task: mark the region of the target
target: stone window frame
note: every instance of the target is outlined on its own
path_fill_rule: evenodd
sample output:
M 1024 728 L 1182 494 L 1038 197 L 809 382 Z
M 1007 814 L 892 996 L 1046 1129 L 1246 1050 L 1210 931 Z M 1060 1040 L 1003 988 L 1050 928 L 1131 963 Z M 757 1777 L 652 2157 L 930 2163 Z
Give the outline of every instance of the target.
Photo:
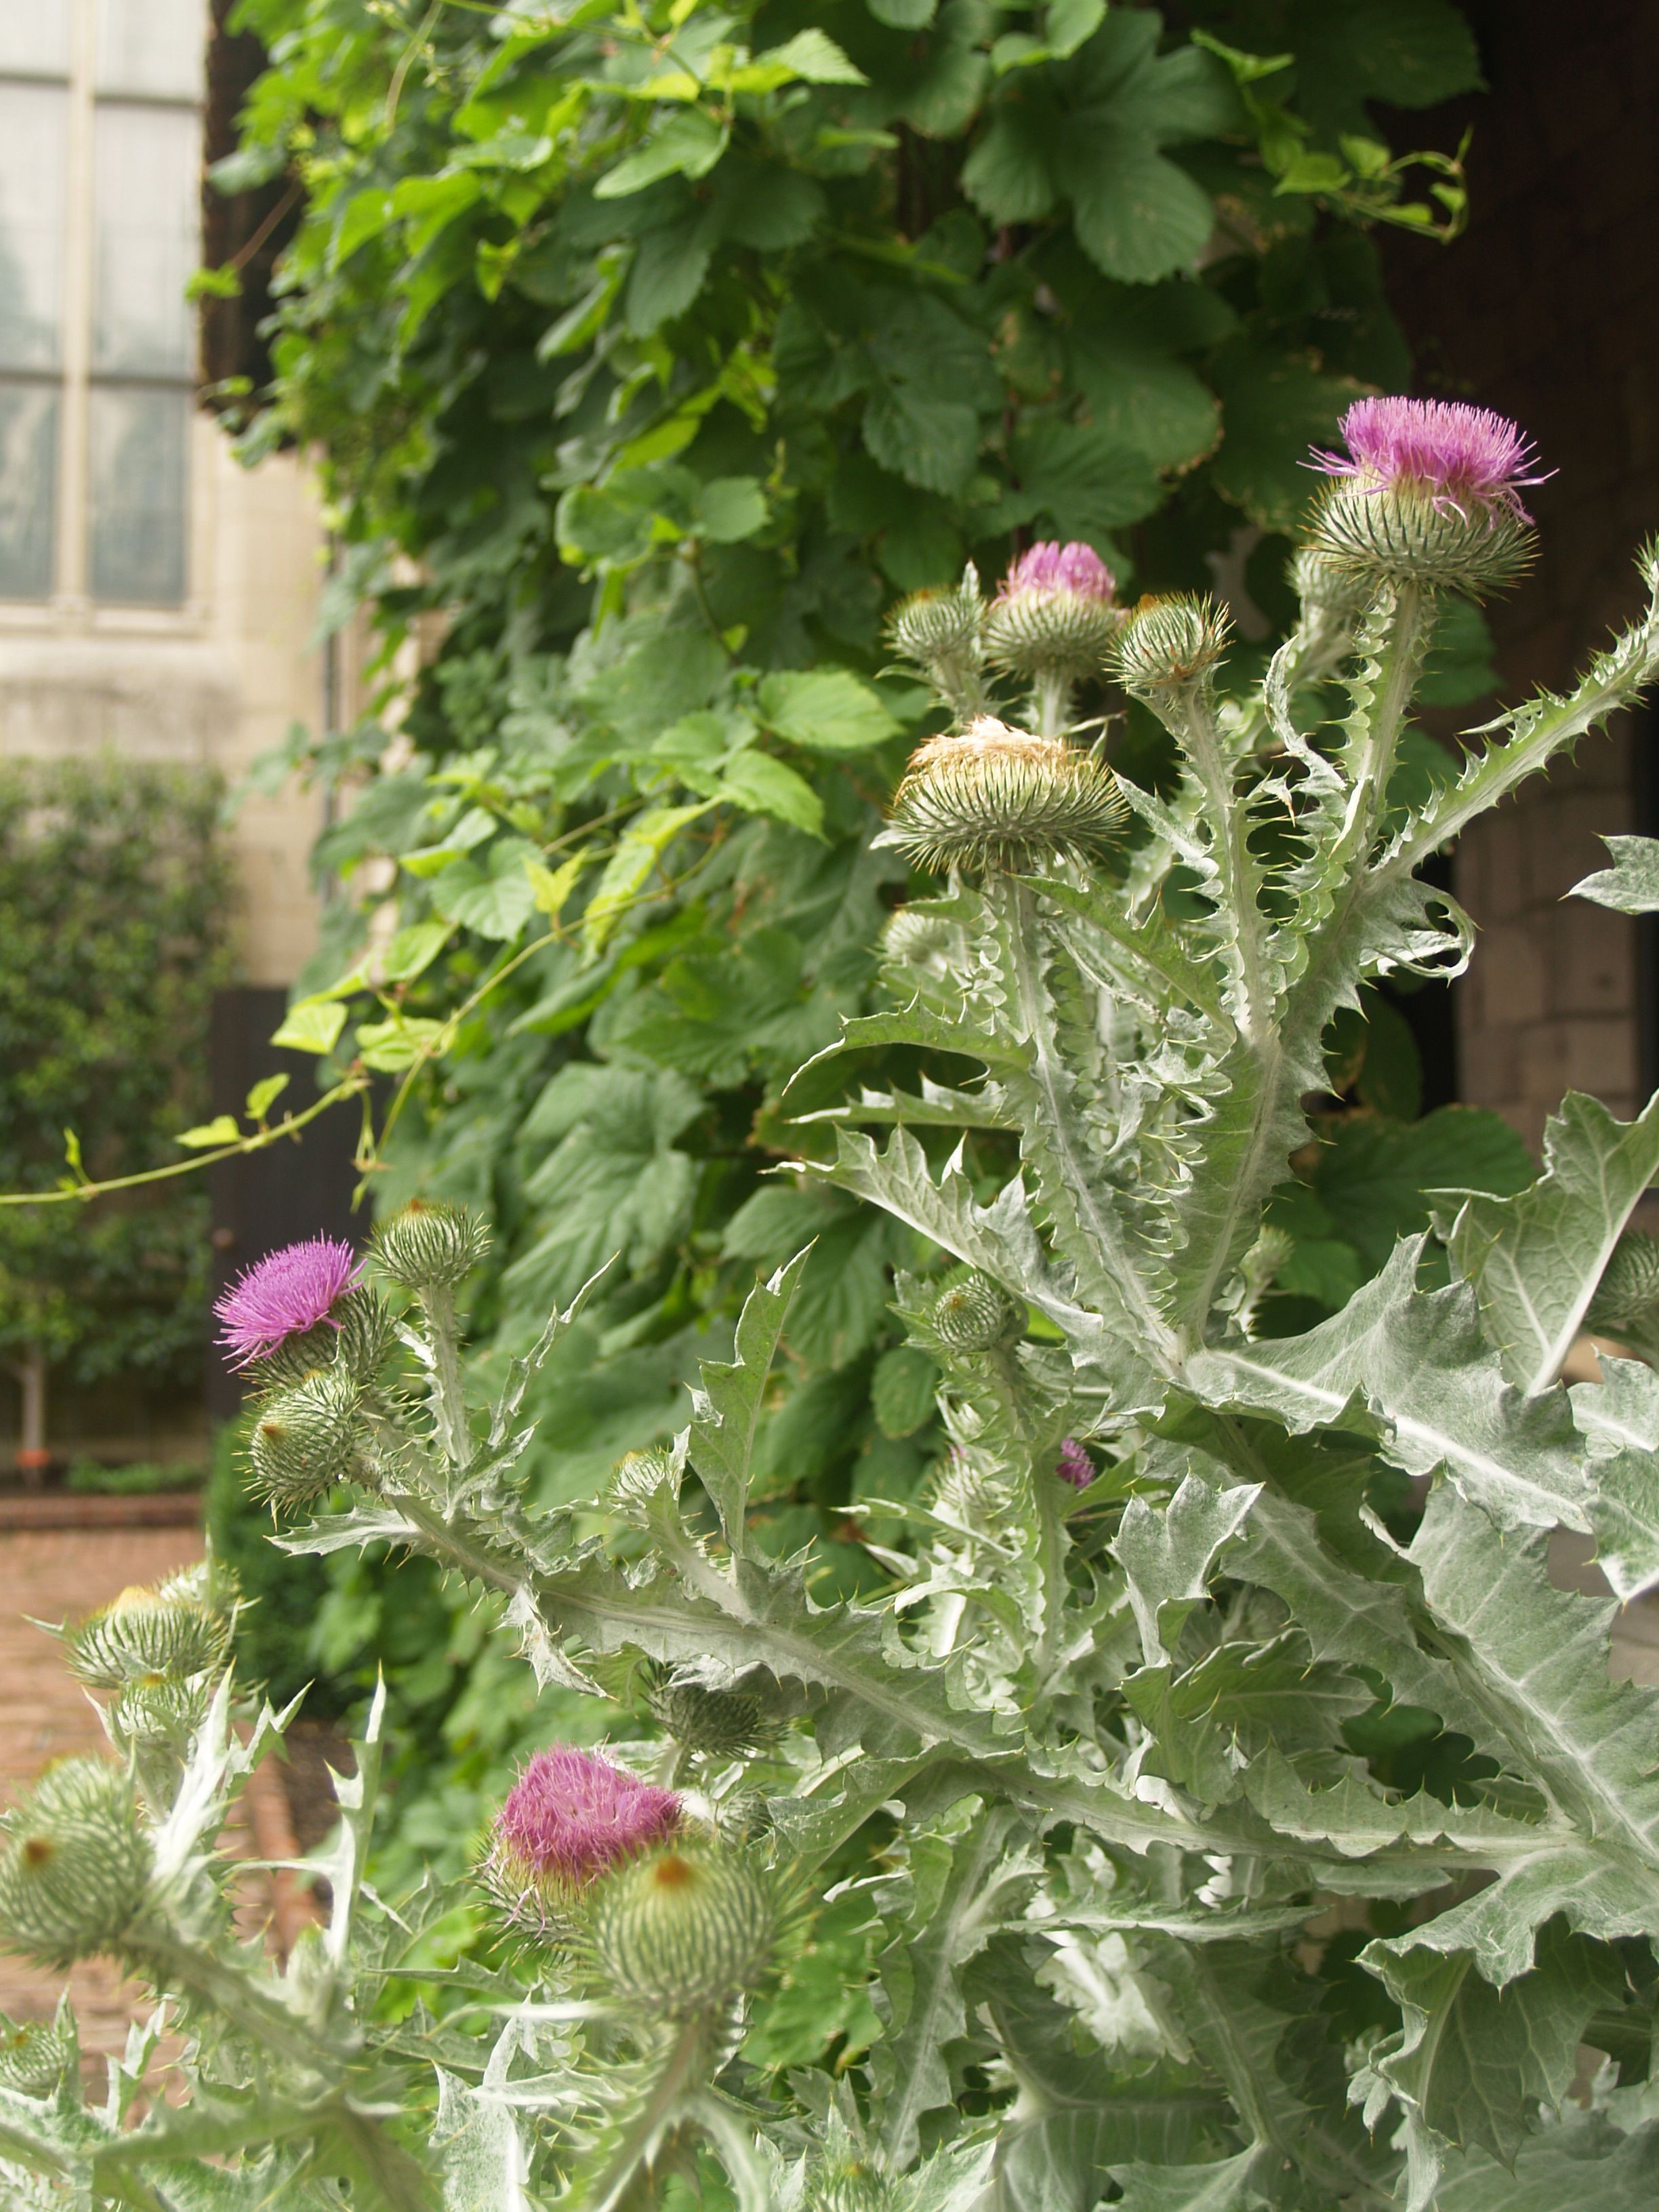
M 181 303 L 191 343 L 184 364 L 175 372 L 131 374 L 98 368 L 94 362 L 95 127 L 100 109 L 149 109 L 193 114 L 200 134 L 206 92 L 201 72 L 192 93 L 101 88 L 97 84 L 100 0 L 69 0 L 68 70 L 0 64 L 0 85 L 59 85 L 67 92 L 60 349 L 56 368 L 0 370 L 3 382 L 55 383 L 58 395 L 52 586 L 46 597 L 0 597 L 0 635 L 21 633 L 168 638 L 200 635 L 210 623 L 205 586 L 211 569 L 210 426 L 186 405 L 182 442 L 182 592 L 177 600 L 94 599 L 92 589 L 92 396 L 98 390 L 175 391 L 187 400 L 197 392 L 195 311 Z M 200 13 L 200 52 L 204 71 L 210 25 L 208 0 L 195 0 Z M 127 5 L 143 8 L 148 0 L 126 0 Z

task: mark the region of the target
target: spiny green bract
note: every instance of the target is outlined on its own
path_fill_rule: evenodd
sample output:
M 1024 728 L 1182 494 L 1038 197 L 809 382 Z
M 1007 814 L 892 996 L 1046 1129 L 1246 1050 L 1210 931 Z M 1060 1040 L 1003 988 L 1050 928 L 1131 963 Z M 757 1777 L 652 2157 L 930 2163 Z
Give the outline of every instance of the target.
M 775 1887 L 770 1877 L 750 1859 L 729 1850 L 676 1844 L 637 1860 L 603 1880 L 592 1899 L 587 1938 L 599 1981 L 619 2002 L 648 2017 L 693 2020 L 723 2006 L 757 1979 L 766 1965 L 779 1922 Z
M 136 1917 L 149 1881 L 152 1852 L 139 1824 L 133 1787 L 124 1770 L 102 1759 L 78 1758 L 60 1761 L 5 1818 L 0 1848 L 0 1942 L 53 1968 L 120 1947 Z
M 373 1245 L 374 1261 L 389 1278 L 415 1291 L 449 1290 L 462 1281 L 475 1269 L 489 1246 L 488 1226 L 462 1206 L 417 1199 L 375 1229 Z
M 250 1462 L 258 1488 L 278 1508 L 299 1508 L 313 1504 L 337 1483 L 358 1473 L 362 1459 L 359 1418 L 361 1391 L 353 1376 L 340 1367 L 314 1372 L 299 1384 L 274 1395 L 263 1402 L 249 1440 Z

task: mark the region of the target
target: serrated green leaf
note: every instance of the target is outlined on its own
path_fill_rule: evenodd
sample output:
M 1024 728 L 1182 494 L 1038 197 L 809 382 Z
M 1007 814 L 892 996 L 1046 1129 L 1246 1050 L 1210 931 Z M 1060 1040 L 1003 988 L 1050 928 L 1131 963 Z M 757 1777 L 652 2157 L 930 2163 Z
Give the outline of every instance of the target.
M 1261 1493 L 1261 1485 L 1216 1490 L 1190 1473 L 1165 1505 L 1157 1506 L 1140 1496 L 1130 1498 L 1111 1550 L 1125 1571 L 1130 1601 L 1139 1629 L 1145 1664 L 1153 1668 L 1172 1650 L 1193 1607 L 1205 1599 L 1210 1573 L 1219 1552 L 1239 1534 Z
M 271 1106 L 287 1087 L 291 1079 L 286 1073 L 280 1073 L 265 1078 L 252 1086 L 246 1097 L 244 1110 L 246 1119 L 258 1122 L 265 1119 Z
M 771 1367 L 811 1250 L 801 1252 L 749 1294 L 737 1327 L 735 1362 L 701 1364 L 702 1389 L 694 1394 L 690 1458 L 716 1508 L 730 1549 L 736 1557 L 748 1551 L 747 1502 L 756 1437 Z
M 345 1024 L 347 1011 L 343 1004 L 316 999 L 301 1000 L 291 1006 L 270 1041 L 274 1046 L 321 1054 L 331 1052 Z
M 239 1142 L 243 1135 L 240 1127 L 234 1115 L 224 1114 L 204 1124 L 196 1126 L 179 1133 L 174 1140 L 179 1145 L 192 1149 L 204 1149 Z
M 691 534 L 714 544 L 732 544 L 751 537 L 766 525 L 768 511 L 765 495 L 760 483 L 752 477 L 735 476 L 709 480 L 700 486 L 691 500 Z
M 1371 2064 L 1396 2095 L 1415 2126 L 1456 2149 L 1485 2148 L 1508 2166 L 1536 2128 L 1535 2104 L 1556 2107 L 1573 2078 L 1581 2033 L 1594 2012 L 1617 1999 L 1624 1977 L 1613 1953 L 1554 1924 L 1540 1933 L 1535 1966 L 1499 1991 L 1477 1974 L 1468 1955 L 1393 1954 L 1381 1945 L 1368 1955 L 1402 2010 L 1405 2027 L 1396 2046 L 1372 2057 Z M 1413 2166 L 1433 2154 L 1424 2146 Z
M 1508 1199 L 1473 1198 L 1460 1210 L 1449 1243 L 1454 1263 L 1475 1288 L 1487 1333 L 1511 1381 L 1531 1394 L 1553 1385 L 1580 1328 L 1601 1276 L 1636 1205 L 1659 1172 L 1659 1098 L 1633 1123 L 1619 1123 L 1597 1100 L 1571 1091 L 1545 1130 L 1545 1173 L 1530 1188 Z
M 582 921 L 584 945 L 591 953 L 602 950 L 623 915 L 636 901 L 676 836 L 708 811 L 710 801 L 696 805 L 647 808 L 629 823 L 602 874 Z
M 1248 2212 L 1249 2208 L 1272 2202 L 1257 2190 L 1256 2177 L 1265 2176 L 1270 2161 L 1255 2147 L 1231 2157 L 1195 2165 L 1154 2166 L 1138 2162 L 1115 2166 L 1110 2172 L 1123 2191 L 1120 2203 L 1121 2212 Z
M 1074 230 L 1081 248 L 1106 275 L 1130 283 L 1147 283 L 1193 265 L 1210 238 L 1215 215 L 1209 196 L 1186 172 L 1161 153 L 1151 134 L 1126 124 L 1094 124 L 1071 157 L 1064 177 L 1073 199 Z
M 1428 1293 L 1414 1288 L 1423 1239 L 1404 1240 L 1382 1274 L 1360 1290 L 1343 1312 L 1301 1337 L 1266 1340 L 1246 1348 L 1201 1351 L 1188 1364 L 1186 1383 L 1206 1403 L 1267 1413 L 1297 1434 L 1328 1425 L 1373 1432 L 1384 1455 L 1412 1474 L 1430 1474 L 1443 1467 L 1464 1494 L 1486 1506 L 1505 1528 L 1563 1523 L 1588 1531 L 1589 1483 L 1573 1445 L 1570 1411 L 1560 1395 L 1525 1400 L 1510 1386 L 1481 1334 L 1474 1293 L 1465 1284 Z
M 915 1433 L 933 1416 L 939 1371 L 929 1356 L 917 1347 L 896 1346 L 884 1353 L 875 1365 L 871 1385 L 871 1406 L 883 1435 L 900 1439 Z
M 526 838 L 501 836 L 489 847 L 483 864 L 466 857 L 457 861 L 435 878 L 431 897 L 439 912 L 449 920 L 488 939 L 501 941 L 516 938 L 535 909 L 535 891 L 526 871 L 526 862 L 539 862 L 538 849 Z
M 834 755 L 864 752 L 896 735 L 898 726 L 877 694 L 848 670 L 775 672 L 763 678 L 757 701 L 765 723 L 779 736 L 805 750 Z
M 1613 867 L 1591 873 L 1572 886 L 1571 894 L 1625 914 L 1643 914 L 1659 910 L 1659 841 L 1634 836 L 1609 836 L 1601 838 L 1613 856 Z
M 748 749 L 735 755 L 725 763 L 714 795 L 724 797 L 747 811 L 768 815 L 822 841 L 824 834 L 823 804 L 807 781 L 787 763 L 769 754 Z
M 1601 1355 L 1601 1382 L 1576 1384 L 1570 1389 L 1577 1424 L 1589 1447 L 1592 1492 L 1589 1515 L 1598 1540 L 1596 1562 L 1620 1602 L 1628 1603 L 1659 1585 L 1659 1375 L 1643 1362 Z
M 648 140 L 599 179 L 593 187 L 593 197 L 599 201 L 629 197 L 672 174 L 681 173 L 694 179 L 704 176 L 718 162 L 728 143 L 729 132 L 701 108 L 688 106 L 655 125 Z
M 957 1975 L 1000 1929 L 1016 1918 L 1029 1899 L 1041 1869 L 1041 1857 L 1028 1841 L 1025 1820 L 1006 1806 L 976 1814 L 964 1832 L 950 1838 L 918 1836 L 911 1842 L 920 1907 L 878 1961 L 888 2016 L 885 2034 L 871 2056 L 882 2100 L 881 2134 L 889 2160 L 901 2170 L 916 2155 L 921 2121 L 928 2112 L 952 2102 L 951 2081 L 943 2048 L 962 2033 L 967 2019 Z

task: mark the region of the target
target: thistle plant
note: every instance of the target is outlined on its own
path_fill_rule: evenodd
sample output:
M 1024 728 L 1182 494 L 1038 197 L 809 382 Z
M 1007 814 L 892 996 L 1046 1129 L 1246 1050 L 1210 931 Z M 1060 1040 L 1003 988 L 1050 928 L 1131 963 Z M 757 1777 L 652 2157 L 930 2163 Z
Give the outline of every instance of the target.
M 743 2207 L 743 2212 L 1249 2212 L 1648 2209 L 1659 2160 L 1650 2065 L 1659 1978 L 1659 1698 L 1607 1676 L 1611 1604 L 1556 1588 L 1547 1554 L 1557 1528 L 1591 1538 L 1615 1600 L 1659 1587 L 1659 1266 L 1629 1219 L 1659 1170 L 1659 1102 L 1630 1124 L 1575 1095 L 1549 1127 L 1541 1174 L 1515 1196 L 1455 1192 L 1333 1319 L 1287 1334 L 1273 1288 L 1289 1255 L 1266 1210 L 1308 1138 L 1332 1022 L 1375 977 L 1456 973 L 1474 931 L 1421 864 L 1659 672 L 1659 554 L 1642 556 L 1650 605 L 1566 696 L 1541 695 L 1481 730 L 1437 780 L 1398 775 L 1412 696 L 1445 595 L 1498 589 L 1529 556 L 1531 457 L 1518 433 L 1476 410 L 1391 400 L 1353 410 L 1296 567 L 1304 613 L 1253 696 L 1231 691 L 1224 617 L 1193 599 L 1118 609 L 1083 549 L 1041 549 L 987 602 L 975 578 L 898 611 L 892 640 L 935 686 L 941 717 L 897 791 L 890 831 L 941 877 L 884 934 L 892 1001 L 814 1064 L 811 1097 L 866 1043 L 913 1047 L 922 1084 L 803 1112 L 799 1176 L 829 1178 L 915 1232 L 894 1309 L 938 1374 L 945 1454 L 916 1498 L 892 1501 L 883 1593 L 835 1599 L 813 1555 L 775 1556 L 753 1504 L 772 1376 L 805 1255 L 752 1291 L 673 1448 L 629 1455 L 597 1498 L 549 1507 L 526 1490 L 527 1393 L 574 1306 L 485 1394 L 458 1319 L 483 1224 L 444 1207 L 386 1224 L 374 1248 L 396 1346 L 365 1365 L 345 1319 L 356 1276 L 257 1340 L 255 1462 L 294 1552 L 386 1543 L 438 1559 L 490 1604 L 541 1681 L 610 1701 L 603 1745 L 538 1753 L 501 1806 L 466 1892 L 489 1942 L 446 1977 L 418 1945 L 455 1900 L 434 1886 L 390 1911 L 362 1883 L 377 1753 L 366 1741 L 325 1857 L 333 1917 L 280 1972 L 226 1938 L 208 1837 L 276 1716 L 240 1743 L 219 1644 L 115 1621 L 67 1634 L 78 1663 L 125 1697 L 125 1650 L 203 1667 L 212 1693 L 160 1788 L 161 1753 L 60 1769 L 10 1815 L 0 1875 L 0 1934 L 45 1959 L 106 1947 L 180 2008 L 207 2116 L 135 2117 L 131 2059 L 101 2112 L 82 2105 L 61 2051 L 0 2077 L 0 2154 L 29 2202 Z M 873 2002 L 875 2026 L 805 2067 L 768 2066 L 768 2006 L 828 1990 L 826 1956 Z M 1113 774 L 1101 735 L 1115 686 L 1161 719 L 1180 763 L 1158 793 Z M 1659 903 L 1659 848 L 1626 839 L 1583 893 L 1629 911 Z M 1564 1358 L 1585 1327 L 1617 1339 L 1597 1383 L 1563 1384 Z M 852 1911 L 863 1949 L 814 1955 L 815 1930 Z M 390 1998 L 419 1966 L 421 2010 Z

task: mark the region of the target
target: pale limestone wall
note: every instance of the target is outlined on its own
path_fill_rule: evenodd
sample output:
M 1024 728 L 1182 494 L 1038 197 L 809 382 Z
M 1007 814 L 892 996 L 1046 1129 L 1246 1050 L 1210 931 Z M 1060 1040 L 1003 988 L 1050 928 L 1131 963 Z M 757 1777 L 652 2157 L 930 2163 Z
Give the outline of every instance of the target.
M 97 610 L 83 605 L 0 605 L 0 756 L 113 753 L 130 761 L 177 761 L 217 767 L 233 784 L 258 754 L 279 742 L 295 720 L 315 732 L 323 716 L 321 655 L 310 641 L 324 570 L 325 541 L 313 492 L 302 466 L 292 454 L 275 455 L 251 473 L 237 465 L 219 428 L 204 416 L 195 422 L 192 456 L 192 600 L 176 614 Z M 237 933 L 242 980 L 256 985 L 289 982 L 315 945 L 316 903 L 307 882 L 307 851 L 320 823 L 321 796 L 289 787 L 276 799 L 248 799 L 230 832 L 242 892 Z

